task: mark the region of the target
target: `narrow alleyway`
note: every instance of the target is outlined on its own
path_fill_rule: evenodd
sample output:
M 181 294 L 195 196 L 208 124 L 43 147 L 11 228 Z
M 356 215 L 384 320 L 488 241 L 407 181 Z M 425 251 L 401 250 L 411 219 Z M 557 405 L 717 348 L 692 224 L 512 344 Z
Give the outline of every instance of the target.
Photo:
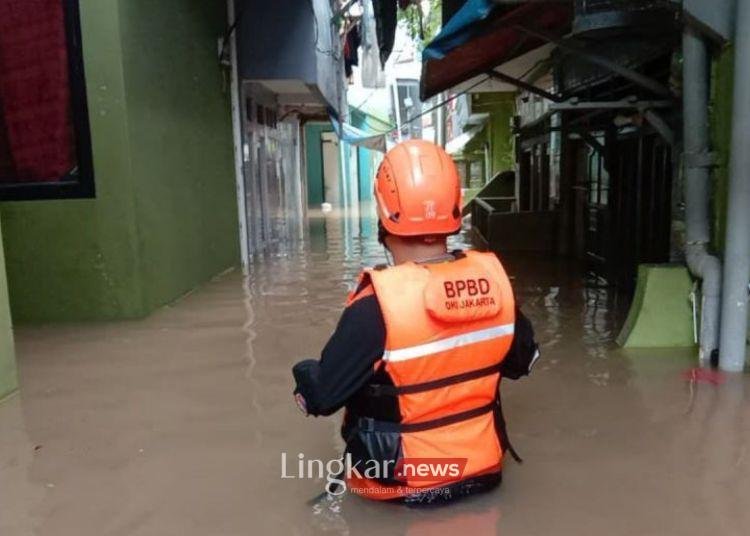
M 648 534 L 740 534 L 750 522 L 745 500 L 750 494 L 750 421 L 746 378 L 735 386 L 686 383 L 681 374 L 692 366 L 690 351 L 622 351 L 613 346 L 623 307 L 604 289 L 586 289 L 573 269 L 537 258 L 506 260 L 524 310 L 533 320 L 544 352 L 531 377 L 502 386 L 510 434 L 525 463 L 508 460 L 501 490 L 445 508 L 416 510 L 385 504 L 372 504 L 351 496 L 310 507 L 305 502 L 322 490 L 322 481 L 281 479 L 281 453 L 294 463 L 301 452 L 308 458 L 332 459 L 340 451 L 339 418 L 304 418 L 292 403 L 290 366 L 298 359 L 317 355 L 335 325 L 346 294 L 362 265 L 383 262 L 383 252 L 374 239 L 374 221 L 355 222 L 329 216 L 312 219 L 309 240 L 290 251 L 277 252 L 254 264 L 249 279 L 230 272 L 143 321 L 17 328 L 16 335 L 22 394 L 0 405 L 0 535 L 93 535 L 402 534 L 521 534 L 525 535 Z

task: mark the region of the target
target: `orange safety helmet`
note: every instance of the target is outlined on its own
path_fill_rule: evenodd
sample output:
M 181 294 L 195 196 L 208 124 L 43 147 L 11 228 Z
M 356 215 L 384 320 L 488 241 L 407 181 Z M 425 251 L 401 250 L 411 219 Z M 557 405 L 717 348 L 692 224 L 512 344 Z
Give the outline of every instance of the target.
M 380 222 L 388 233 L 400 236 L 445 235 L 459 232 L 461 224 L 461 191 L 458 173 L 455 163 L 442 147 L 424 140 L 409 140 L 400 143 L 386 153 L 376 175 L 374 190 Z

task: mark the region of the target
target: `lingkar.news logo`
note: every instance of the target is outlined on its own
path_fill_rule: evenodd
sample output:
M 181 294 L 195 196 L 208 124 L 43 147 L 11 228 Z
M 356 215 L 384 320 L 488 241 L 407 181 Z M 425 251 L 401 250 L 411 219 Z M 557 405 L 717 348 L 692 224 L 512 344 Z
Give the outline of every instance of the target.
M 346 480 L 351 478 L 377 480 L 384 479 L 417 485 L 421 482 L 430 483 L 431 485 L 461 480 L 467 462 L 467 458 L 403 458 L 399 460 L 353 460 L 351 454 L 347 453 L 343 457 L 325 461 L 320 459 L 306 458 L 304 454 L 298 452 L 295 463 L 287 458 L 287 452 L 281 452 L 281 479 L 326 479 L 325 490 L 332 495 L 340 495 L 346 491 Z

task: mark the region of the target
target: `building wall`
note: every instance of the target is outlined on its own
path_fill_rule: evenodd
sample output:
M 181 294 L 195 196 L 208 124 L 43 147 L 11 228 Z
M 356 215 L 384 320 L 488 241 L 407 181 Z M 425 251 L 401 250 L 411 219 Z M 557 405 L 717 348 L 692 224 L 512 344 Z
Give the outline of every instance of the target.
M 136 284 L 136 235 L 131 170 L 131 156 L 127 130 L 127 111 L 123 84 L 122 57 L 117 0 L 81 0 L 81 19 L 97 199 L 21 202 L 8 202 L 0 205 L 11 308 L 15 322 L 136 316 L 142 313 L 140 289 Z
M 317 70 L 316 89 L 332 108 L 344 116 L 346 109 L 346 88 L 344 68 L 344 63 L 341 59 L 343 55 L 343 45 L 338 36 L 338 27 L 332 23 L 333 15 L 332 0 L 311 0 L 314 11 L 315 20 L 313 24 L 316 38 L 313 42 Z M 300 10 L 299 2 L 293 1 L 291 11 Z M 273 2 L 274 8 L 279 9 L 278 3 Z
M 226 14 L 221 3 L 198 0 L 121 0 L 120 5 L 124 76 L 128 110 L 127 127 L 132 158 L 132 171 L 143 304 L 148 311 L 179 296 L 219 272 L 239 262 L 239 246 L 229 89 L 217 59 L 217 37 L 225 32 Z
M 216 58 L 216 39 L 224 30 L 224 6 L 199 1 L 81 0 L 81 22 L 97 194 L 95 199 L 4 203 L 0 205 L 11 308 L 15 322 L 35 322 L 138 317 L 177 297 L 214 274 L 238 262 L 237 222 L 232 157 L 231 122 L 228 99 Z
M 313 89 L 334 109 L 341 112 L 344 98 L 343 79 L 343 63 L 340 59 L 341 45 L 331 21 L 333 13 L 330 0 L 276 0 L 272 2 L 265 0 L 236 0 L 236 13 L 239 18 L 237 27 L 238 47 L 238 68 L 240 77 L 249 80 L 301 81 Z
M 500 172 L 514 169 L 515 159 L 514 139 L 511 128 L 511 119 L 516 114 L 515 93 L 509 92 L 492 92 L 490 93 L 479 93 L 473 94 L 472 107 L 472 113 L 489 113 L 490 115 L 487 125 L 487 139 L 490 145 L 490 162 L 491 166 L 490 177 Z
M 240 17 L 237 27 L 239 70 L 240 76 L 245 79 L 256 80 L 272 80 L 295 79 L 314 84 L 316 80 L 315 30 L 313 10 L 308 0 L 300 7 L 298 0 L 277 0 L 273 3 L 262 0 L 236 0 L 236 15 Z
M 5 273 L 5 265 L 2 247 L 0 250 L 0 400 L 17 389 L 17 378 L 10 313 Z

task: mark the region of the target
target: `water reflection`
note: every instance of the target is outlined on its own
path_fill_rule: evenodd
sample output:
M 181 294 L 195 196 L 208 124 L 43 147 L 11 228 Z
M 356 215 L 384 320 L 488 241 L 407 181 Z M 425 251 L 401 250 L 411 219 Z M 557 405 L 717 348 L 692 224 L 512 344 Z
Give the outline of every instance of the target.
M 475 498 L 460 504 L 459 508 L 448 506 L 425 508 L 409 508 L 391 504 L 367 503 L 359 499 L 344 497 L 328 499 L 313 507 L 311 526 L 316 533 L 328 533 L 344 535 L 372 534 L 378 532 L 378 528 L 389 534 L 402 534 L 408 536 L 454 536 L 458 534 L 483 535 L 500 533 L 501 507 L 488 496 Z M 347 515 L 347 503 L 352 499 L 364 503 L 356 505 L 356 513 Z
M 139 321 L 17 328 L 16 335 L 23 395 L 0 405 L 0 534 L 198 534 L 561 534 L 745 534 L 750 518 L 742 499 L 750 495 L 748 385 L 745 377 L 715 385 L 685 382 L 682 373 L 694 364 L 694 349 L 622 351 L 613 342 L 622 318 L 622 300 L 605 289 L 586 287 L 575 263 L 535 256 L 502 256 L 522 308 L 534 323 L 544 353 L 530 378 L 503 384 L 504 407 L 511 437 L 526 463 L 507 462 L 500 489 L 444 508 L 420 510 L 370 502 L 349 495 L 313 508 L 306 502 L 322 490 L 323 480 L 281 479 L 280 454 L 325 460 L 337 457 L 343 447 L 338 431 L 340 418 L 303 418 L 292 402 L 291 365 L 300 358 L 317 356 L 335 326 L 346 296 L 362 267 L 385 262 L 370 206 L 350 221 L 341 214 L 313 214 L 303 240 L 279 246 L 254 260 L 246 277 L 237 272 L 225 275 L 175 304 Z M 471 240 L 466 232 L 452 239 L 452 247 L 466 246 Z

